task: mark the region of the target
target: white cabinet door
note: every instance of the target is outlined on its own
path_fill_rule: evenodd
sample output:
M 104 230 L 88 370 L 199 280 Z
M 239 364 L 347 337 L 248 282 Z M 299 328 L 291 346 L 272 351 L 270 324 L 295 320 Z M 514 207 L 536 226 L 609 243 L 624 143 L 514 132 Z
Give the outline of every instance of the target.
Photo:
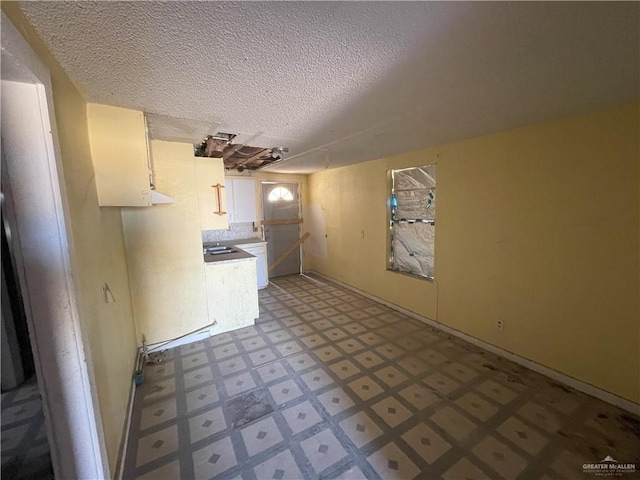
M 87 118 L 92 160 L 94 170 L 99 206 L 151 206 L 147 136 L 143 112 L 106 105 L 87 103 Z
M 238 247 L 256 256 L 257 284 L 258 289 L 265 288 L 269 284 L 268 275 L 267 255 L 266 248 L 266 243 L 261 243 L 250 246 L 242 245 L 238 245 Z
M 228 223 L 237 223 L 235 219 L 236 214 L 234 204 L 234 188 L 235 180 L 231 178 L 225 178 L 226 202 L 226 209 L 227 213 Z
M 229 216 L 229 223 L 238 223 L 257 222 L 256 195 L 255 190 L 256 186 L 254 178 L 226 178 L 227 183 L 232 185 L 228 193 L 229 205 L 234 204 L 228 209 L 233 212 L 233 216 Z
M 261 248 L 261 252 L 258 254 L 256 254 L 257 260 L 256 266 L 257 270 L 257 280 L 259 289 L 266 288 L 269 282 L 268 277 L 268 271 L 267 258 L 266 245 Z
M 234 182 L 234 190 L 233 195 L 234 199 L 235 223 L 251 222 L 255 222 L 257 217 L 256 206 L 255 180 L 253 178 L 243 179 L 237 178 Z

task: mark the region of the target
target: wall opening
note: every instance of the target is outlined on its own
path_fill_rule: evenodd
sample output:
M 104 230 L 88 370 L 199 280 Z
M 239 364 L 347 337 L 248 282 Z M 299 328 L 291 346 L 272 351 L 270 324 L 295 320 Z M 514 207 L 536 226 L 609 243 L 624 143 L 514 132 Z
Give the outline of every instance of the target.
M 388 266 L 389 270 L 406 273 L 429 279 L 434 279 L 436 194 L 436 165 L 427 165 L 419 167 L 391 170 L 390 213 L 390 250 Z

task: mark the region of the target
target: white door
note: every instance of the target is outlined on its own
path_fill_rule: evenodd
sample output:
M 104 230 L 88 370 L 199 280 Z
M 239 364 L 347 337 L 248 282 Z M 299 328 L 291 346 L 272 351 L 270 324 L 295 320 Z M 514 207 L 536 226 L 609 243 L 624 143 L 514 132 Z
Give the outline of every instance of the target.
M 290 183 L 262 183 L 263 199 L 263 215 L 265 221 L 274 220 L 296 220 L 300 215 L 298 185 Z M 265 225 L 265 238 L 267 242 L 267 250 L 268 262 L 270 266 L 286 251 L 299 240 L 299 223 Z M 300 273 L 300 248 L 298 247 L 281 261 L 269 274 L 269 278 L 285 275 Z

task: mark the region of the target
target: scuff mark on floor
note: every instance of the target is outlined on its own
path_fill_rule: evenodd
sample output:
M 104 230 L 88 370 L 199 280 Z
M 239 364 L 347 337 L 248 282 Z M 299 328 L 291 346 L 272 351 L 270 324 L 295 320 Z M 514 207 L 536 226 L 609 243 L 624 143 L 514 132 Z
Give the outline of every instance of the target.
M 618 420 L 621 425 L 622 429 L 632 433 L 640 438 L 640 420 L 637 419 L 627 414 L 618 414 Z

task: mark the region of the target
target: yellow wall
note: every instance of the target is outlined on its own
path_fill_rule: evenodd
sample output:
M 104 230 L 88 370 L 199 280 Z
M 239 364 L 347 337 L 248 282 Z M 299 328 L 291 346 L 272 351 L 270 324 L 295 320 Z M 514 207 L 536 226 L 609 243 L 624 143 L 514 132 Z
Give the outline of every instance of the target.
M 85 101 L 71 81 L 23 16 L 16 3 L 2 1 L 2 10 L 30 44 L 50 72 L 52 83 L 56 122 L 64 172 L 62 172 L 66 189 L 75 249 L 72 261 L 77 292 L 79 313 L 84 337 L 88 340 L 89 357 L 92 365 L 111 472 L 114 473 L 127 409 L 136 345 L 122 228 L 119 208 L 99 208 L 89 145 Z M 101 287 L 106 281 L 116 299 L 116 303 L 106 303 Z
M 150 208 L 123 208 L 122 213 L 135 316 L 139 343 L 141 343 L 143 334 L 149 344 L 172 339 L 201 328 L 208 324 L 204 266 L 198 200 L 196 161 L 191 144 L 156 141 L 152 141 L 151 146 L 158 189 L 175 199 L 175 203 L 155 206 Z
M 239 174 L 233 171 L 227 173 L 228 178 L 254 178 L 256 182 L 256 212 L 258 220 L 263 218 L 262 191 L 261 182 L 270 182 L 297 183 L 299 186 L 300 201 L 303 219 L 306 212 L 309 200 L 308 179 L 308 175 L 283 174 L 275 172 L 259 171 L 246 172 L 243 174 Z
M 304 221 L 307 211 L 307 207 L 309 202 L 308 187 L 308 175 L 303 175 L 283 174 L 274 172 L 260 171 L 256 171 L 253 176 L 256 180 L 258 189 L 256 194 L 256 198 L 258 203 L 257 208 L 257 214 L 259 219 L 263 219 L 262 191 L 260 182 L 268 182 L 297 183 L 299 186 L 299 194 L 301 209 L 301 214 Z
M 160 141 L 154 140 L 151 145 L 155 174 L 155 182 L 159 190 L 175 199 L 175 203 L 155 206 L 151 208 L 122 208 L 122 217 L 138 340 L 141 345 L 143 335 L 148 343 L 155 343 L 172 339 L 205 327 L 217 316 L 208 308 L 205 278 L 205 267 L 202 254 L 202 243 L 198 187 L 199 183 L 207 189 L 219 180 L 203 180 L 195 165 L 203 158 L 194 157 L 192 144 Z M 296 182 L 300 184 L 303 211 L 308 202 L 307 177 L 303 175 L 286 175 L 263 172 L 252 172 L 242 178 L 254 177 L 256 181 L 256 199 L 258 210 L 258 218 L 262 218 L 262 209 L 260 181 Z M 224 321 L 212 329 L 214 333 L 225 328 Z M 224 170 L 220 163 L 220 174 Z
M 308 183 L 308 175 L 285 174 L 281 173 L 264 171 L 255 171 L 241 175 L 233 171 L 227 174 L 231 178 L 244 178 L 253 177 L 256 182 L 256 215 L 258 220 L 263 219 L 263 213 L 262 190 L 261 182 L 268 182 L 297 183 L 299 186 L 299 194 L 301 213 L 303 220 L 300 230 L 301 236 L 305 232 L 309 224 L 308 219 L 309 192 Z M 302 252 L 303 264 L 305 264 L 305 248 L 306 244 L 303 244 Z
M 569 118 L 315 174 L 309 178 L 310 207 L 323 212 L 325 228 L 313 227 L 315 235 L 327 234 L 324 258 L 319 248 L 306 252 L 311 268 L 412 311 L 629 400 L 640 402 L 639 227 L 639 143 L 638 102 Z M 435 251 L 436 284 L 386 270 L 388 228 L 386 223 L 387 169 L 437 163 L 438 203 Z M 495 329 L 495 320 L 504 320 L 504 332 Z

